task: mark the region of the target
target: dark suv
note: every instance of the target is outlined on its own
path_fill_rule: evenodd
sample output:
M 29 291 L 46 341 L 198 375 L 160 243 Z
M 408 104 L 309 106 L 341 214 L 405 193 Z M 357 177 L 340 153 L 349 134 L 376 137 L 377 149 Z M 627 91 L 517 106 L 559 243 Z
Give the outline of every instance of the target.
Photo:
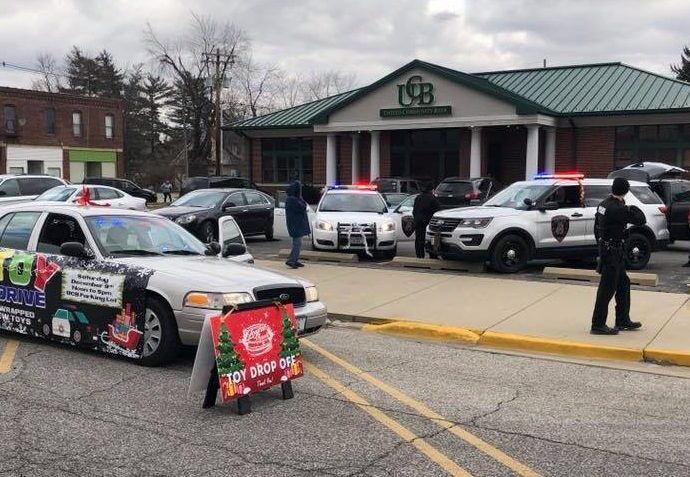
M 142 187 L 132 181 L 127 179 L 111 178 L 104 178 L 86 178 L 83 180 L 83 184 L 103 185 L 113 187 L 122 191 L 132 196 L 146 199 L 147 202 L 153 203 L 157 202 L 157 194 L 153 191 Z
M 475 178 L 465 179 L 457 177 L 450 177 L 443 180 L 436 188 L 434 192 L 442 208 L 447 209 L 481 204 L 487 200 L 502 188 L 494 179 L 488 178 Z
M 372 181 L 371 185 L 376 187 L 377 191 L 380 193 L 399 193 L 416 194 L 422 192 L 424 186 L 424 182 L 413 178 L 395 177 L 388 178 L 378 178 Z
M 211 176 L 207 177 L 191 177 L 185 180 L 182 184 L 180 192 L 180 197 L 194 190 L 212 188 L 229 188 L 252 189 L 259 189 L 256 185 L 247 178 L 224 176 Z

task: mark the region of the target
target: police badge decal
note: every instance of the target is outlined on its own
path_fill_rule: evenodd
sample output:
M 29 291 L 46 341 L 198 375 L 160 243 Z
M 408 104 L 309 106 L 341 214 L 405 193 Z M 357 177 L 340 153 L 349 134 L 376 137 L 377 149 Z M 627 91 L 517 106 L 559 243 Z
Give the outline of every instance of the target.
M 569 217 L 563 215 L 559 215 L 553 217 L 551 221 L 551 230 L 554 237 L 559 243 L 562 242 L 567 235 L 569 230 Z
M 410 216 L 403 216 L 401 219 L 401 226 L 402 230 L 406 237 L 410 237 L 415 231 L 414 217 Z

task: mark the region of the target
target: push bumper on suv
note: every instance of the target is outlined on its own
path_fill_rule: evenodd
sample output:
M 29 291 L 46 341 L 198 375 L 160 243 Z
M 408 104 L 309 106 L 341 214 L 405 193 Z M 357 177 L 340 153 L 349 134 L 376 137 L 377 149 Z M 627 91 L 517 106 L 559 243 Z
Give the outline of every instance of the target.
M 353 227 L 348 224 L 339 224 L 337 230 L 328 231 L 318 230 L 313 230 L 313 238 L 316 248 L 326 250 L 339 250 L 353 252 L 364 252 L 367 248 L 371 251 L 378 250 L 392 250 L 396 245 L 397 236 L 395 231 L 383 232 L 376 231 L 376 225 L 365 225 L 360 228 Z M 365 240 L 367 246 L 363 245 Z
M 446 258 L 465 260 L 480 261 L 488 259 L 488 247 L 493 237 L 488 237 L 486 233 L 488 229 L 479 229 L 468 227 L 459 228 L 458 225 L 461 219 L 434 217 L 427 228 L 425 242 L 427 251 L 442 255 Z
M 181 310 L 175 312 L 176 319 L 180 338 L 182 344 L 194 346 L 198 344 L 203 324 L 205 317 L 219 312 L 212 310 L 185 307 Z M 327 316 L 327 308 L 321 301 L 309 302 L 300 306 L 295 306 L 295 316 L 298 323 L 298 336 L 304 336 L 315 333 L 325 324 Z

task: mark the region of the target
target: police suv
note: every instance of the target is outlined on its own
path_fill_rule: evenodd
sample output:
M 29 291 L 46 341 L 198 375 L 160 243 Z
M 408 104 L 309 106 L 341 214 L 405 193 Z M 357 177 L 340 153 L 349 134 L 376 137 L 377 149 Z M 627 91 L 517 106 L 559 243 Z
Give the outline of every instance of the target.
M 394 257 L 397 251 L 396 223 L 388 214 L 388 206 L 380 193 L 370 186 L 332 186 L 326 190 L 317 207 L 312 225 L 312 246 L 314 250 L 333 250 L 362 253 L 372 256 Z
M 598 251 L 594 231 L 594 220 L 598 204 L 610 194 L 612 179 L 587 179 L 578 174 L 537 175 L 536 180 L 517 182 L 500 192 L 482 206 L 445 210 L 434 215 L 427 229 L 426 246 L 431 255 L 449 259 L 489 261 L 492 268 L 501 273 L 512 273 L 521 270 L 529 260 L 542 258 L 579 259 L 596 257 Z M 669 239 L 664 203 L 645 183 L 630 181 L 631 189 L 625 198 L 626 204 L 638 206 L 645 214 L 647 222 L 644 226 L 630 228 L 626 249 L 628 268 L 641 269 L 647 265 L 651 252 L 665 246 Z

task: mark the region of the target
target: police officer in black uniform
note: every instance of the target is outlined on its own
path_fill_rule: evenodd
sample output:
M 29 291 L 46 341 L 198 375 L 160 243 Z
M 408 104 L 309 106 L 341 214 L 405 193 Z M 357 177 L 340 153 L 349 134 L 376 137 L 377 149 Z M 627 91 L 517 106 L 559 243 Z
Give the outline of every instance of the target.
M 417 258 L 425 258 L 425 247 L 426 229 L 434 213 L 440 209 L 440 204 L 438 200 L 433 194 L 433 186 L 430 184 L 425 185 L 422 193 L 415 198 L 413 209 L 413 215 L 415 230 L 415 250 Z
M 626 264 L 625 241 L 627 237 L 627 225 L 632 224 L 638 226 L 644 225 L 646 221 L 644 213 L 638 207 L 625 205 L 624 198 L 630 188 L 629 182 L 623 178 L 615 178 L 612 187 L 612 195 L 602 201 L 597 210 L 595 218 L 595 233 L 599 247 L 599 264 L 597 270 L 601 275 L 592 320 L 591 334 L 614 335 L 621 330 L 630 330 L 640 328 L 642 323 L 631 321 L 629 314 L 630 306 L 630 282 L 626 272 Z M 615 293 L 616 301 L 616 315 L 615 328 L 609 328 L 606 323 L 608 311 L 608 306 Z

